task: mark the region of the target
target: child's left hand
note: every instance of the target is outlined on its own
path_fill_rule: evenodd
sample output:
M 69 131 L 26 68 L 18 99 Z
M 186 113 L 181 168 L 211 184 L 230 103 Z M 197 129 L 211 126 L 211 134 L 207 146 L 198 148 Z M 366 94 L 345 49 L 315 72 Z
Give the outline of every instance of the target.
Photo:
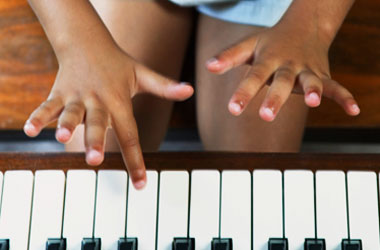
M 273 121 L 281 108 L 292 93 L 303 93 L 305 97 L 305 103 L 310 107 L 316 107 L 320 105 L 322 96 L 332 99 L 343 108 L 348 115 L 355 116 L 359 114 L 360 110 L 352 94 L 344 87 L 332 79 L 329 71 L 328 52 L 331 41 L 322 35 L 318 29 L 312 31 L 300 28 L 302 24 L 297 27 L 289 25 L 278 25 L 253 35 L 239 43 L 227 49 L 207 62 L 207 69 L 213 73 L 222 74 L 242 64 L 248 64 L 252 66 L 247 75 L 231 98 L 228 107 L 230 112 L 234 115 L 240 115 L 262 87 L 266 84 L 270 85 L 269 89 L 259 111 L 261 118 L 266 121 Z

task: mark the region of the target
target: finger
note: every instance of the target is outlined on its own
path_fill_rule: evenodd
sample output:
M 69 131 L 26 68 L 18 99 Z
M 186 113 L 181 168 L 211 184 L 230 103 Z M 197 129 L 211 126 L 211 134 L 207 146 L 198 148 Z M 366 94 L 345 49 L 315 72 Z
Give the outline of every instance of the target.
M 85 136 L 86 158 L 86 162 L 90 165 L 95 166 L 101 164 L 104 159 L 104 148 L 106 131 L 108 126 L 108 113 L 104 107 L 95 101 L 92 100 L 86 103 L 85 126 Z
M 274 120 L 281 108 L 289 97 L 293 89 L 295 82 L 296 78 L 296 74 L 294 70 L 290 68 L 281 68 L 276 71 L 274 76 L 273 81 L 269 89 L 261 107 L 259 111 L 260 117 L 264 120 L 269 122 Z
M 33 137 L 37 136 L 43 128 L 47 126 L 50 123 L 57 119 L 63 107 L 63 104 L 60 98 L 53 98 L 48 100 L 47 100 L 40 105 L 30 116 L 26 122 L 24 126 L 24 131 L 28 136 Z
M 348 115 L 355 116 L 359 114 L 360 113 L 360 109 L 356 101 L 351 93 L 344 87 L 337 82 L 331 79 L 322 79 L 323 83 L 324 89 L 323 95 L 333 100 L 341 106 L 345 111 Z
M 317 107 L 320 105 L 321 101 L 321 97 L 323 90 L 323 84 L 320 78 L 312 72 L 309 71 L 305 71 L 299 74 L 299 81 L 303 91 L 306 105 L 310 107 Z
M 254 63 L 250 71 L 247 76 L 239 85 L 237 89 L 229 102 L 228 108 L 231 113 L 236 116 L 241 114 L 247 106 L 251 100 L 265 84 L 270 77 L 273 71 L 273 67 L 262 63 Z
M 145 166 L 139 141 L 138 133 L 136 123 L 133 114 L 132 106 L 130 101 L 125 105 L 125 109 L 121 112 L 117 112 L 113 113 L 112 118 L 112 126 L 114 129 L 119 142 L 124 161 L 127 167 L 128 172 L 136 189 L 142 189 L 146 184 L 146 175 Z
M 251 37 L 251 38 L 237 44 L 225 50 L 218 55 L 210 59 L 206 62 L 206 66 L 209 71 L 213 73 L 219 74 L 223 74 L 231 69 L 246 63 L 252 62 L 253 58 L 254 51 L 256 44 L 256 37 Z
M 194 91 L 193 87 L 188 83 L 178 83 L 178 82 L 163 76 L 141 65 L 135 67 L 137 79 L 138 92 L 143 93 L 148 93 L 168 100 L 181 101 L 187 99 L 193 95 Z
M 58 120 L 57 128 L 56 133 L 56 138 L 59 142 L 64 143 L 65 143 L 69 142 L 76 127 L 83 122 L 83 120 L 85 112 L 85 108 L 83 103 L 81 102 L 71 102 L 67 104 L 66 104 Z

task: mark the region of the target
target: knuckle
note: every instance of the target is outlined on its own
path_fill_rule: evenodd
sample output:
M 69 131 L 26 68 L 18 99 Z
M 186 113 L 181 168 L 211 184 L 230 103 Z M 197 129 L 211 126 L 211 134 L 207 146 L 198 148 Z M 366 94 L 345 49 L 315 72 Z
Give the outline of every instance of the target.
M 98 95 L 98 93 L 92 91 L 90 92 L 85 94 L 83 97 L 84 102 L 85 106 L 90 107 L 98 106 L 101 102 L 100 103 L 101 98 L 102 97 Z M 107 94 L 108 91 L 103 92 L 106 94 Z
M 88 145 L 85 145 L 88 147 L 97 151 L 103 152 L 101 151 L 103 151 L 104 139 L 101 137 L 97 138 L 93 138 L 89 140 Z
M 58 126 L 67 128 L 71 130 L 74 130 L 76 126 L 83 122 L 83 116 L 73 115 L 75 114 L 69 113 L 64 113 L 64 114 L 60 116 L 58 122 Z
M 122 139 L 122 143 L 123 147 L 128 148 L 130 148 L 135 147 L 139 145 L 139 141 L 138 136 L 130 132 L 127 132 L 125 137 Z
M 268 101 L 271 105 L 276 106 L 280 105 L 279 104 L 283 103 L 283 102 L 285 99 L 285 97 L 280 95 L 281 94 L 276 93 L 275 94 L 271 94 L 269 98 L 268 97 Z
M 42 112 L 50 114 L 53 112 L 52 103 L 49 99 L 48 101 L 46 101 L 42 103 L 41 104 L 38 108 L 39 111 Z
M 131 155 L 128 158 L 126 163 L 128 171 L 131 175 L 132 179 L 133 177 L 138 178 L 142 178 L 145 176 L 146 172 L 145 165 L 141 154 L 134 154 L 136 155 Z
M 354 98 L 351 96 L 352 97 L 347 97 L 343 99 L 343 102 L 347 104 L 352 104 L 356 103 Z
M 286 66 L 286 68 L 291 69 L 296 68 L 297 64 L 295 60 L 291 59 L 286 59 L 288 60 L 283 61 L 282 65 Z
M 293 84 L 295 80 L 295 76 L 289 71 L 290 72 L 283 71 L 285 72 L 282 72 L 276 75 L 275 80 L 280 82 L 284 84 Z
M 75 102 L 74 103 L 70 103 L 65 107 L 64 112 L 65 112 L 77 115 L 81 114 L 83 112 L 84 108 L 83 104 Z
M 106 112 L 102 109 L 96 108 L 97 109 L 92 109 L 91 111 L 87 113 L 86 120 L 86 126 L 88 126 L 92 128 L 102 129 L 106 129 L 107 128 L 108 120 L 108 116 Z
M 107 105 L 113 109 L 117 110 L 120 109 L 124 109 L 126 104 L 127 103 L 128 103 L 125 93 L 116 91 L 112 91 L 108 97 L 105 101 Z
M 256 83 L 264 83 L 266 80 L 263 74 L 257 69 L 253 69 L 249 74 L 249 76 L 250 80 Z
M 92 118 L 87 118 L 86 123 L 87 126 L 93 129 L 105 129 L 107 127 L 105 119 L 98 117 L 90 117 Z
M 300 74 L 300 79 L 303 84 L 305 88 L 322 88 L 322 84 L 323 85 L 321 80 L 319 77 L 312 73 L 302 73 L 304 74 Z
M 58 124 L 57 128 L 58 126 L 58 128 L 62 128 L 62 127 L 67 129 L 72 132 L 76 128 L 76 124 L 72 122 L 66 121 L 59 121 Z
M 94 115 L 92 116 L 100 118 L 104 120 L 104 117 L 105 119 L 108 115 L 106 114 L 108 114 L 106 110 L 100 107 L 94 107 L 93 109 L 92 107 L 92 112 Z
M 253 95 L 252 91 L 250 91 L 246 89 L 244 89 L 240 87 L 241 88 L 238 88 L 235 95 L 237 99 L 238 99 L 246 103 L 247 102 L 251 99 Z
M 135 160 L 136 161 L 130 162 L 129 162 L 128 166 L 128 170 L 131 175 L 135 178 L 140 178 L 144 176 L 144 172 L 145 172 L 143 167 Z
M 310 87 L 305 87 L 304 89 L 304 93 L 307 94 L 314 92 L 315 93 L 320 94 L 324 91 L 321 90 L 323 89 L 318 87 L 312 86 L 308 86 Z
M 37 114 L 36 115 L 30 118 L 29 121 L 35 126 L 40 127 L 44 125 L 44 123 L 41 117 Z
M 235 49 L 236 51 L 235 47 L 231 47 L 226 49 L 220 54 L 219 59 L 222 59 L 229 58 L 235 54 Z

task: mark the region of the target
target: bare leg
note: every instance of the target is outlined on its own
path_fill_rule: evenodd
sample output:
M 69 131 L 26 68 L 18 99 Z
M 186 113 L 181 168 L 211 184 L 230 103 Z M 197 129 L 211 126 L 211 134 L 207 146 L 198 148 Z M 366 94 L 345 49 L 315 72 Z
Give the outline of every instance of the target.
M 221 76 L 211 74 L 206 70 L 205 62 L 210 58 L 249 35 L 263 28 L 258 27 L 229 23 L 200 14 L 198 30 L 197 47 L 196 53 L 197 57 L 197 102 L 198 124 L 202 141 L 206 150 L 236 151 L 269 152 L 290 152 L 299 151 L 308 110 L 304 102 L 303 96 L 292 95 L 284 106 L 274 122 L 269 123 L 262 120 L 258 114 L 260 105 L 264 98 L 267 90 L 266 86 L 253 100 L 241 116 L 237 117 L 232 116 L 227 109 L 228 102 L 250 66 L 241 66 Z
M 175 79 L 179 78 L 185 53 L 187 46 L 192 24 L 192 15 L 191 11 L 179 8 L 169 3 L 161 1 L 131 1 L 109 0 L 91 0 L 92 3 L 110 31 L 119 46 L 140 62 L 162 74 Z M 145 151 L 152 151 L 157 150 L 165 134 L 170 116 L 172 107 L 172 103 L 152 96 L 145 95 L 134 98 L 133 103 L 134 111 L 139 130 L 139 135 L 142 148 Z M 73 139 L 65 148 L 69 151 L 84 151 L 83 136 L 84 128 L 81 126 L 76 129 Z M 107 151 L 119 151 L 118 145 L 112 130 L 108 130 L 106 148 Z

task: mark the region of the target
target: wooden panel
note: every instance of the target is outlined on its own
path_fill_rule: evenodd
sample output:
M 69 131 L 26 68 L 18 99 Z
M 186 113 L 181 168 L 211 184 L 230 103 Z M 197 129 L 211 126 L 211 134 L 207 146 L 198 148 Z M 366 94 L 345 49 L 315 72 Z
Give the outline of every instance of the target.
M 28 116 L 47 96 L 54 80 L 57 68 L 57 63 L 51 47 L 36 17 L 25 0 L 0 0 L 0 128 L 17 129 L 21 129 Z
M 147 170 L 170 171 L 179 171 L 183 170 L 187 171 L 198 170 L 251 170 L 265 169 L 288 170 L 292 169 L 301 170 L 325 170 L 329 171 L 338 170 L 346 171 L 355 170 L 380 172 L 380 154 L 351 154 L 297 153 L 242 153 L 220 152 L 162 152 L 158 153 L 145 153 L 144 158 Z M 85 157 L 84 153 L 0 153 L 0 172 L 11 170 L 28 170 L 32 171 L 41 170 L 50 170 L 54 169 L 66 171 L 71 169 L 94 170 L 126 170 L 120 153 L 106 153 L 105 160 L 100 166 L 90 166 L 84 161 Z
M 316 109 L 311 110 L 308 123 L 309 127 L 380 127 L 380 115 L 377 108 L 380 107 L 380 1 L 376 0 L 360 0 L 355 3 L 331 48 L 330 56 L 331 70 L 334 79 L 338 81 L 348 88 L 356 97 L 361 108 L 361 114 L 355 118 L 347 116 L 340 107 L 328 100 L 324 99 L 320 107 Z
M 54 80 L 57 68 L 57 63 L 51 47 L 44 33 L 35 16 L 25 0 L 0 0 L 0 129 L 21 129 L 28 116 L 47 96 Z M 380 114 L 376 111 L 380 104 L 380 2 L 376 0 L 361 0 L 356 2 L 331 49 L 331 67 L 334 78 L 350 89 L 358 99 L 362 112 L 360 116 L 355 118 L 346 116 L 339 107 L 328 100 L 324 100 L 320 108 L 311 110 L 308 123 L 308 127 L 373 127 L 380 126 Z M 194 106 L 194 101 L 190 101 L 183 104 L 176 105 L 171 126 L 176 127 L 195 127 Z

